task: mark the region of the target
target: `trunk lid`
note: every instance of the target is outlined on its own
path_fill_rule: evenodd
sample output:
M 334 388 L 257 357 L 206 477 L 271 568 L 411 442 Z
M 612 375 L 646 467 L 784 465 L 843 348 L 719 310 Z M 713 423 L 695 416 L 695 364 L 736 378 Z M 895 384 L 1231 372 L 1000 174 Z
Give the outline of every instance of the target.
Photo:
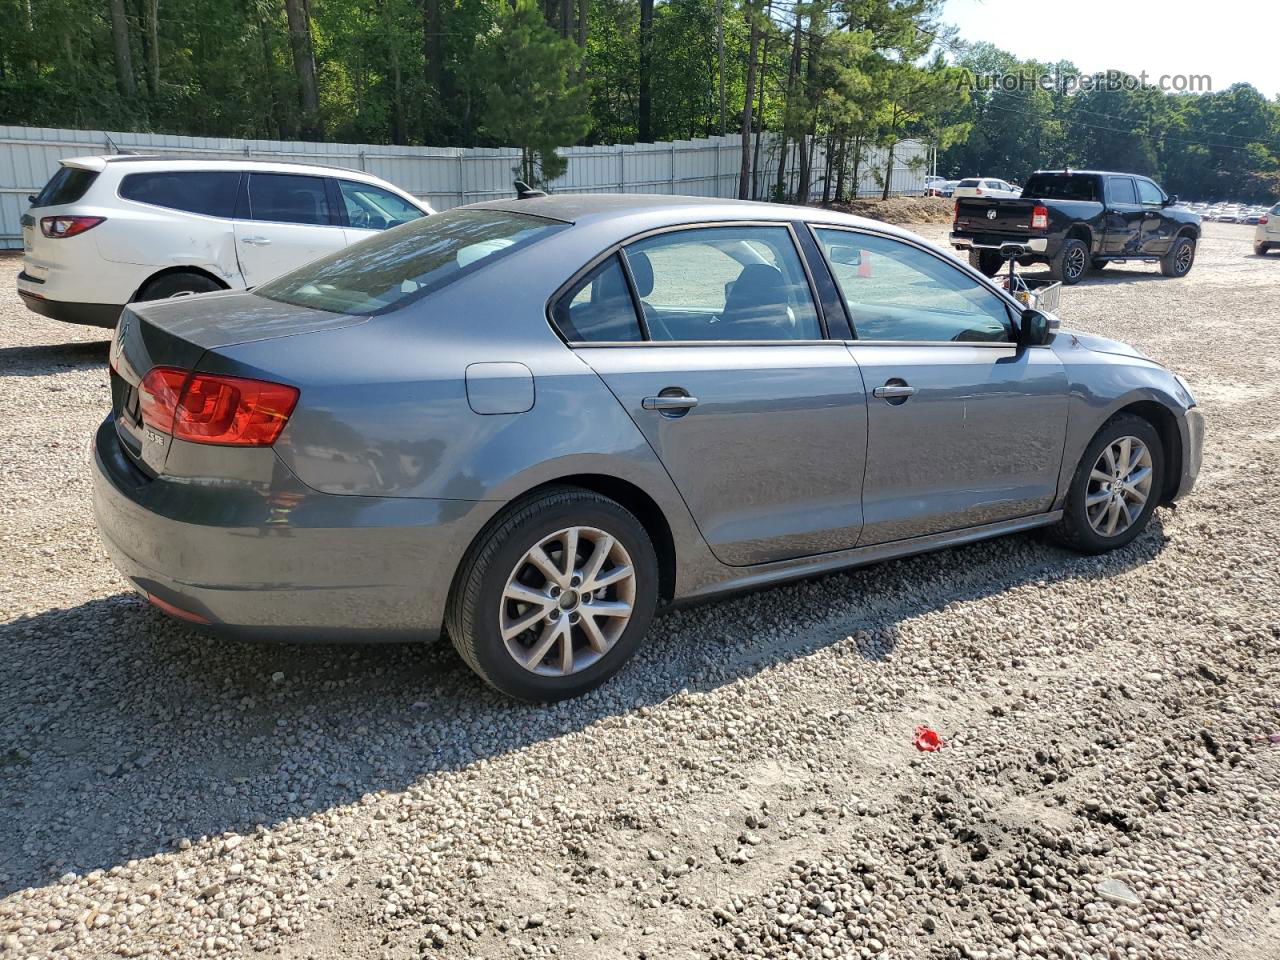
M 143 424 L 139 403 L 139 388 L 148 371 L 159 365 L 195 371 L 208 351 L 241 343 L 279 338 L 367 323 L 368 317 L 337 314 L 273 301 L 242 291 L 226 291 L 130 305 L 123 310 L 109 354 L 112 408 L 118 434 L 129 457 L 152 478 L 163 470 L 172 437 Z

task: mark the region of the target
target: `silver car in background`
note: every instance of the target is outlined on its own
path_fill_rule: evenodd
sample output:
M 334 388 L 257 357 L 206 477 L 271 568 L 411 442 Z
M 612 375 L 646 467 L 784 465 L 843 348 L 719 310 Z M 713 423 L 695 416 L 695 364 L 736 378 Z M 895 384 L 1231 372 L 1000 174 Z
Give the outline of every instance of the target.
M 256 288 L 131 306 L 124 312 L 110 354 L 113 409 L 95 436 L 95 509 L 111 558 L 139 590 L 170 615 L 223 630 L 295 639 L 429 639 L 445 632 L 481 678 L 513 697 L 549 701 L 586 692 L 616 672 L 641 642 L 656 608 L 1036 527 L 1083 551 L 1114 550 L 1140 534 L 1156 508 L 1187 493 L 1200 468 L 1202 420 L 1185 382 L 1124 343 L 1058 330 L 1056 318 L 1021 306 L 951 255 L 889 225 L 824 210 L 697 198 L 593 195 L 498 201 L 453 210 L 388 231 Z

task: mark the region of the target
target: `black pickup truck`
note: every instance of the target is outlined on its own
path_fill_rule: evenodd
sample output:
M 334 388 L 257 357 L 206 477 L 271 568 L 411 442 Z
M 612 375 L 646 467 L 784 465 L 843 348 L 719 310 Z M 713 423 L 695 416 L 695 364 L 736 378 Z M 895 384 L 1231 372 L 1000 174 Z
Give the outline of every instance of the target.
M 1090 268 L 1098 270 L 1113 262 L 1136 261 L 1159 262 L 1164 276 L 1182 277 L 1191 270 L 1201 229 L 1200 215 L 1174 205 L 1177 201 L 1147 177 L 1124 173 L 1066 170 L 1035 172 L 1027 181 L 1020 198 L 965 197 L 956 200 L 951 242 L 956 249 L 969 251 L 970 264 L 988 276 L 994 276 L 1004 262 L 1000 248 L 1011 243 L 1022 244 L 1027 252 L 1017 260 L 1020 264 L 1049 263 L 1052 278 L 1068 285 L 1079 282 Z

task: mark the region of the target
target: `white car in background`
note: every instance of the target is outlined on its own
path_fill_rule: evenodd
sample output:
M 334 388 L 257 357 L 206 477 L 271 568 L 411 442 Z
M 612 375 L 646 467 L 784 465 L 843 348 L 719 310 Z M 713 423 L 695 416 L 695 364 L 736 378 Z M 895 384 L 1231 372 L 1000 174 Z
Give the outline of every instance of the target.
M 1021 188 L 1006 181 L 994 178 L 966 178 L 959 181 L 953 192 L 954 198 L 975 197 L 1016 198 L 1021 197 Z
M 56 320 L 113 328 L 126 303 L 221 290 L 252 287 L 377 232 L 433 213 L 428 204 L 376 177 L 358 171 L 316 165 L 245 160 L 186 160 L 128 155 L 66 158 L 22 217 L 24 259 L 16 291 L 32 311 Z
M 1263 214 L 1255 228 L 1254 245 L 1254 252 L 1259 255 L 1265 255 L 1270 249 L 1280 249 L 1280 203 L 1278 203 Z

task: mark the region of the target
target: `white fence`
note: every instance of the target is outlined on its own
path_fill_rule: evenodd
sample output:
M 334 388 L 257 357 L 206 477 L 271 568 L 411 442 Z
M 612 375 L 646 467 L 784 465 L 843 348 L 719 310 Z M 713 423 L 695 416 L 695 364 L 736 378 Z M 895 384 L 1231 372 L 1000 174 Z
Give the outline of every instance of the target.
M 27 195 L 37 192 L 57 168 L 60 158 L 125 151 L 179 157 L 248 158 L 318 163 L 369 171 L 430 202 L 437 210 L 510 195 L 520 152 L 511 148 L 446 148 L 186 137 L 169 135 L 0 126 L 0 249 L 21 247 L 20 215 L 28 206 Z M 624 192 L 736 197 L 740 164 L 740 137 L 734 135 L 687 141 L 566 148 L 559 152 L 569 161 L 566 173 L 549 187 L 552 192 Z M 890 193 L 923 193 L 928 147 L 913 140 L 897 145 Z M 780 147 L 774 135 L 764 135 L 756 184 L 758 198 L 769 198 L 777 179 Z M 860 194 L 880 193 L 886 158 L 883 150 L 867 149 L 861 164 Z M 826 162 L 822 141 L 813 143 L 811 200 L 822 197 Z M 788 153 L 786 182 L 793 191 L 798 174 L 798 158 L 794 143 Z

